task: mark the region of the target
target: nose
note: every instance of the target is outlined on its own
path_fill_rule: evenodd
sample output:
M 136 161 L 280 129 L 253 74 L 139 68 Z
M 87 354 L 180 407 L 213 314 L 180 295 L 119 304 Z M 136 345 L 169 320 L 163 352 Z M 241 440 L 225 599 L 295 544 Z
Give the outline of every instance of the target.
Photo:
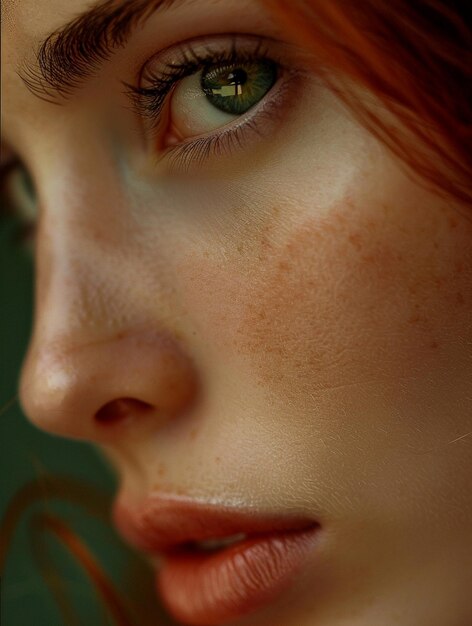
M 120 204 L 114 204 L 114 215 L 107 215 L 107 209 L 102 207 L 100 212 L 84 208 L 83 203 L 79 214 L 70 205 L 64 210 L 45 207 L 37 230 L 36 301 L 33 334 L 20 378 L 20 400 L 26 416 L 39 428 L 70 438 L 106 442 L 123 431 L 123 424 L 131 425 L 133 433 L 143 432 L 185 415 L 194 403 L 198 387 L 195 364 L 184 347 L 180 331 L 162 320 L 173 319 L 165 305 L 165 294 L 171 291 L 160 279 L 168 273 L 159 270 L 164 261 L 154 252 L 154 266 L 150 268 L 149 257 L 135 246 L 133 234 L 123 215 L 116 215 Z
M 135 434 L 154 427 L 162 427 L 168 419 L 173 419 L 189 410 L 196 393 L 196 377 L 190 362 L 174 338 L 161 330 L 147 329 L 128 329 L 87 340 L 85 333 L 76 332 L 47 345 L 39 338 L 34 339 L 23 368 L 20 387 L 21 404 L 28 418 L 40 428 L 55 434 L 71 438 L 107 442 L 118 426 L 131 421 Z

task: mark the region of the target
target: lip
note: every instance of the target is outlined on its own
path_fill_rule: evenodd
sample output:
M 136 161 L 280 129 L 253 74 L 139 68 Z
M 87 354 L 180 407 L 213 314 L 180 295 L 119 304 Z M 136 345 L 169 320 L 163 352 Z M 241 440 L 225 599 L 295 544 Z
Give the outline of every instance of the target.
M 156 494 L 135 505 L 125 501 L 124 496 L 115 502 L 113 513 L 114 524 L 125 540 L 137 549 L 161 557 L 161 565 L 156 576 L 157 590 L 170 614 L 179 621 L 190 626 L 220 626 L 269 605 L 291 586 L 308 558 L 316 542 L 320 527 L 314 520 L 299 516 L 264 515 L 252 509 L 204 503 L 179 496 Z M 195 550 L 189 543 L 232 537 L 242 533 L 248 536 L 236 543 L 211 552 Z

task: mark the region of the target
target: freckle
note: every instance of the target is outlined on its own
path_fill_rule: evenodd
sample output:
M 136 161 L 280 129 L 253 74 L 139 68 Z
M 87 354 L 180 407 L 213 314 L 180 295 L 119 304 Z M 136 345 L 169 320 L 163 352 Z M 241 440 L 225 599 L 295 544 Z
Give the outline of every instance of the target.
M 241 242 L 237 247 L 237 251 L 242 254 L 244 250 L 243 244 Z
M 216 463 L 220 463 L 221 462 L 221 458 L 219 456 L 215 457 L 215 459 Z
M 166 469 L 165 465 L 162 463 L 161 463 L 158 468 L 158 476 L 162 477 L 163 476 L 165 475 L 167 470 Z
M 419 314 L 415 314 L 408 319 L 408 323 L 411 324 L 416 324 L 421 320 L 421 316 Z
M 433 242 L 433 245 L 436 250 L 437 248 L 438 250 L 439 246 L 438 242 L 434 241 L 436 242 Z
M 442 286 L 443 284 L 443 279 L 439 277 L 435 277 L 434 280 L 435 283 L 438 288 Z
M 459 274 L 463 272 L 464 266 L 463 262 L 461 261 L 457 261 L 455 264 L 455 270 L 457 274 Z
M 465 301 L 464 297 L 462 293 L 463 292 L 457 292 L 456 295 L 456 303 L 459 305 L 463 305 Z
M 359 251 L 362 247 L 362 239 L 360 235 L 356 234 L 350 234 L 348 238 L 350 243 Z
M 433 349 L 437 349 L 438 347 L 438 343 L 435 341 L 431 343 L 431 348 Z
M 285 261 L 280 261 L 278 264 L 278 268 L 283 271 L 287 271 L 290 269 L 290 265 Z
M 195 440 L 198 434 L 198 430 L 196 428 L 192 430 L 190 434 L 190 440 L 193 441 Z
M 455 218 L 451 217 L 449 219 L 449 225 L 451 229 L 455 229 L 457 226 L 457 220 Z

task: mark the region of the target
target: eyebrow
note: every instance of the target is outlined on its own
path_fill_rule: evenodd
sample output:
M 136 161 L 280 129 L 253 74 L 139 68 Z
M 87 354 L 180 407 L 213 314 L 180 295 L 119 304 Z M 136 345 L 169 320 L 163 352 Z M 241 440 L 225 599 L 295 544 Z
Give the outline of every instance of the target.
M 125 46 L 132 32 L 158 10 L 168 9 L 172 6 L 188 2 L 190 0 L 106 0 L 95 5 L 68 23 L 63 27 L 54 31 L 39 44 L 33 63 L 24 63 L 17 73 L 31 92 L 38 97 L 54 104 L 59 104 L 58 98 L 67 99 L 111 57 L 116 50 Z

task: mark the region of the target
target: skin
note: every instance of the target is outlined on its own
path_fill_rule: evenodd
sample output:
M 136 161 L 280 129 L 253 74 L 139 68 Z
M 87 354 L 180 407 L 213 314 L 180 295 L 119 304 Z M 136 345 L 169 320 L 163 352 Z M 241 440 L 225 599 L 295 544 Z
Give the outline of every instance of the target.
M 205 2 L 156 16 L 72 99 L 59 108 L 33 97 L 16 74 L 17 65 L 28 56 L 34 43 L 90 5 L 85 1 L 41 1 L 6 2 L 2 60 L 4 139 L 32 174 L 40 201 L 36 241 L 37 283 L 34 333 L 21 378 L 21 402 L 32 423 L 55 434 L 94 441 L 113 462 L 122 479 L 121 496 L 138 497 L 159 491 L 210 501 L 254 507 L 263 512 L 306 514 L 320 521 L 323 531 L 318 549 L 292 588 L 273 605 L 237 622 L 239 626 L 466 626 L 472 622 L 470 583 L 472 576 L 472 411 L 472 220 L 466 210 L 424 188 L 313 76 L 305 75 L 295 104 L 285 106 L 276 131 L 235 151 L 184 171 L 153 160 L 140 143 L 117 81 L 127 75 L 134 60 L 188 37 L 248 30 L 238 2 Z M 247 1 L 252 35 L 285 37 L 256 3 Z M 97 417 L 121 416 L 105 429 Z

